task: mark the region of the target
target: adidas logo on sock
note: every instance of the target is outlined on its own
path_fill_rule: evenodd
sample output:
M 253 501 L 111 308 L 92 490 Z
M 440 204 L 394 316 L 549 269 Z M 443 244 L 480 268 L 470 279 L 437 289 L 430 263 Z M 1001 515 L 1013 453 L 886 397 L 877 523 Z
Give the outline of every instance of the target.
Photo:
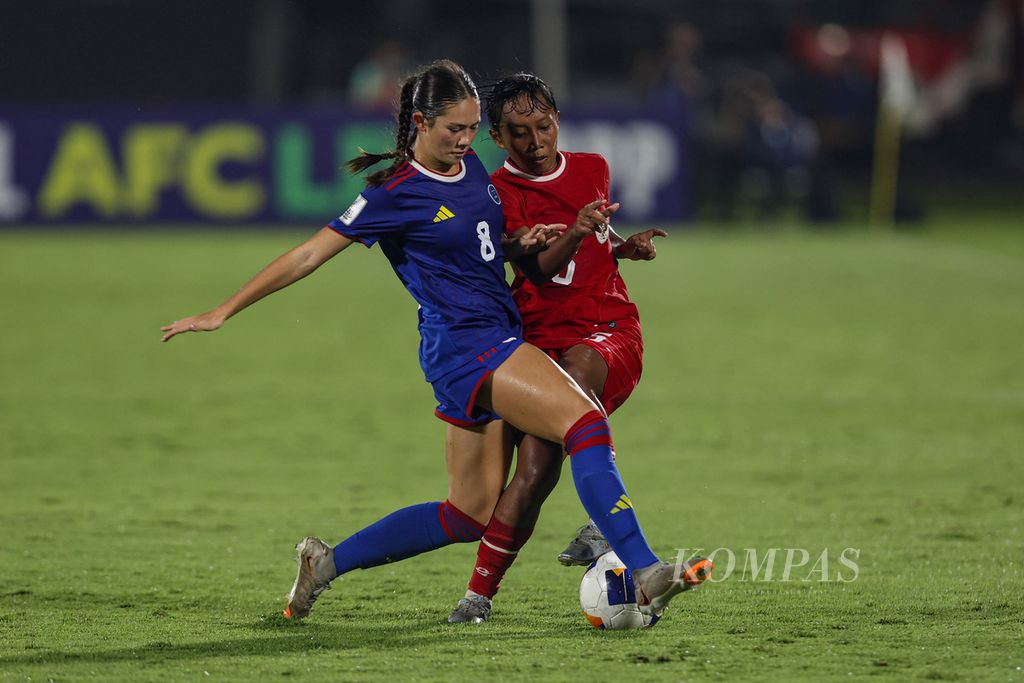
M 624 493 L 609 512 L 613 515 L 621 511 L 633 508 L 633 505 L 628 497 Z

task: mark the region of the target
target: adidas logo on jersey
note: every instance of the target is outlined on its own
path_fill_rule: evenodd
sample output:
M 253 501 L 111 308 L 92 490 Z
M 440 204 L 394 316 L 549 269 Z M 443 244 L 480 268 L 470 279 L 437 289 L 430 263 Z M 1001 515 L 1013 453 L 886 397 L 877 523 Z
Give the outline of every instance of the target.
M 435 223 L 439 222 L 453 218 L 455 214 L 445 206 L 442 204 L 434 218 L 433 221 Z

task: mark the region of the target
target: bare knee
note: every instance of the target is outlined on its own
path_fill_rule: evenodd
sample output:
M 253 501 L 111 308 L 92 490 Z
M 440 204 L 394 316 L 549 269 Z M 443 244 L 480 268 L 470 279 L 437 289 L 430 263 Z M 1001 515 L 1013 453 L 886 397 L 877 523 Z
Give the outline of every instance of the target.
M 492 492 L 488 491 L 482 491 L 475 494 L 467 491 L 449 491 L 448 503 L 477 522 L 486 526 L 492 516 L 500 494 L 500 490 Z

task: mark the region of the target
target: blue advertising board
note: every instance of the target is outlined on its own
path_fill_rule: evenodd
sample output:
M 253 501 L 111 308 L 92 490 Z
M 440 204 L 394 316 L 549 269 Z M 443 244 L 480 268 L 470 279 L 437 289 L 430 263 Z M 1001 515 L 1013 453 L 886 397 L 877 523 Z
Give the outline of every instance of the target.
M 72 107 L 38 108 L 0 106 L 0 227 L 66 223 L 270 223 L 325 222 L 347 207 L 363 186 L 363 179 L 349 175 L 343 164 L 362 147 L 371 151 L 392 148 L 392 124 L 385 113 L 371 114 L 343 108 L 159 107 Z M 560 144 L 563 149 L 602 153 L 612 166 L 612 199 L 623 203 L 619 217 L 628 222 L 677 221 L 689 215 L 689 172 L 684 130 L 679 122 L 644 111 L 563 111 Z M 482 131 L 473 146 L 490 171 L 500 166 L 505 156 Z

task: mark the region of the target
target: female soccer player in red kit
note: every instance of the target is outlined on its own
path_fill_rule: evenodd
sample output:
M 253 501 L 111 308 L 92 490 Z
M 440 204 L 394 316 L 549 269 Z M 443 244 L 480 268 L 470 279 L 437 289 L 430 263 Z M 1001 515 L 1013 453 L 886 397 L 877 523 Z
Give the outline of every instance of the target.
M 560 223 L 570 226 L 544 250 L 517 259 L 513 295 L 523 320 L 524 338 L 550 355 L 608 415 L 626 400 L 639 381 L 642 368 L 643 341 L 638 314 L 618 270 L 618 259 L 649 260 L 655 258 L 654 236 L 667 236 L 661 229 L 649 229 L 622 240 L 607 224 L 620 205 L 608 203 L 610 179 L 608 162 L 600 155 L 558 151 L 559 114 L 553 93 L 543 80 L 532 74 L 519 73 L 498 80 L 491 88 L 486 103 L 491 136 L 509 158 L 490 178 L 500 194 L 509 239 L 525 234 L 531 225 Z M 527 435 L 521 440 L 515 475 L 501 496 L 479 546 L 477 562 L 466 594 L 448 619 L 453 622 L 481 622 L 490 616 L 491 602 L 504 575 L 532 533 L 542 504 L 558 482 L 563 455 L 562 445 Z M 585 565 L 611 549 L 592 519 L 558 558 L 565 565 Z M 685 567 L 688 588 L 699 584 L 712 567 L 709 561 L 697 558 Z M 605 514 L 611 515 L 632 506 L 627 498 Z

